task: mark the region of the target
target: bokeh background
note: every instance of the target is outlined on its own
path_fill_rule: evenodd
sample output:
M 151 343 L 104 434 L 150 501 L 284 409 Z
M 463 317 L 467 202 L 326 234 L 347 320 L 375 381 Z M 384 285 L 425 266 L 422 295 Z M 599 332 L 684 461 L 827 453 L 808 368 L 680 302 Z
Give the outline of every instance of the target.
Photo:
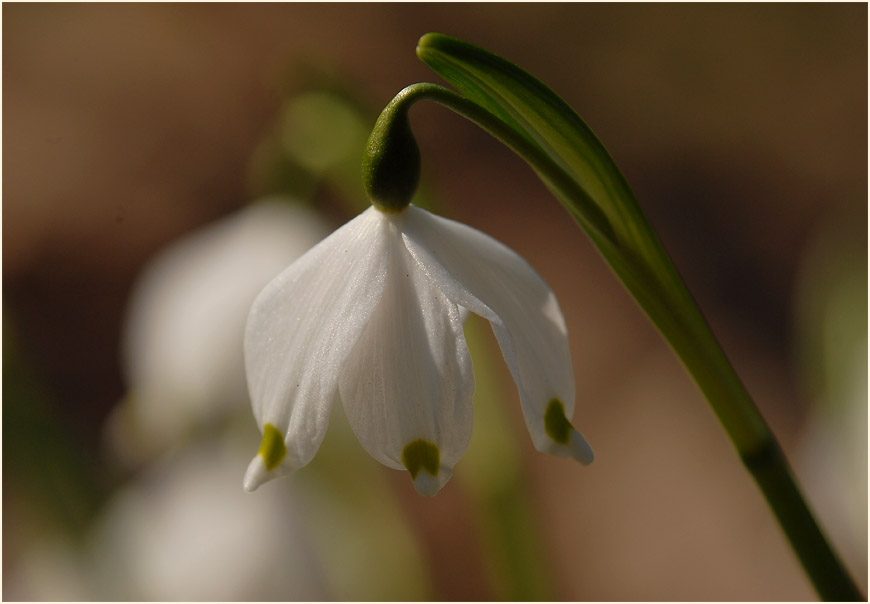
M 536 4 L 221 4 L 3 4 L 3 594 L 6 599 L 327 599 L 806 600 L 815 596 L 760 495 L 689 376 L 580 231 L 521 160 L 469 123 L 437 106 L 421 104 L 410 114 L 424 156 L 421 202 L 501 239 L 527 259 L 555 289 L 568 324 L 578 392 L 574 421 L 596 449 L 597 461 L 588 468 L 535 453 L 522 422 L 517 395 L 485 323 L 468 323 L 478 384 L 472 445 L 448 486 L 434 499 L 418 497 L 407 477 L 368 458 L 337 411 L 321 454 L 309 468 L 249 495 L 240 492 L 244 469 L 260 438 L 238 379 L 240 358 L 230 338 L 244 311 L 218 300 L 247 300 L 250 274 L 280 266 L 366 206 L 357 171 L 362 144 L 380 109 L 407 83 L 440 80 L 414 56 L 416 40 L 430 30 L 461 37 L 501 54 L 543 80 L 579 112 L 612 153 L 779 440 L 822 523 L 862 589 L 867 587 L 867 11 L 865 4 L 602 5 Z M 264 196 L 278 214 L 251 218 Z

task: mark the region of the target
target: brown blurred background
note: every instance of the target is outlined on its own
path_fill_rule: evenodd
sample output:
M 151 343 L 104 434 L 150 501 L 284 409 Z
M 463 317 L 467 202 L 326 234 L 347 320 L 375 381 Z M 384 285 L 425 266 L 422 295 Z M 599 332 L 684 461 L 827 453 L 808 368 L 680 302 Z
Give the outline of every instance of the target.
M 85 526 L 107 494 L 101 434 L 104 421 L 125 390 L 118 359 L 121 320 L 132 285 L 148 258 L 171 240 L 249 202 L 258 192 L 250 174 L 251 158 L 285 98 L 310 86 L 312 71 L 344 83 L 373 119 L 403 85 L 439 80 L 413 53 L 419 36 L 432 30 L 467 39 L 512 60 L 542 80 L 578 111 L 610 150 L 786 451 L 805 489 L 862 589 L 867 585 L 866 440 L 814 439 L 816 419 L 837 416 L 866 424 L 867 95 L 867 7 L 863 4 L 744 5 L 406 4 L 217 5 L 7 4 L 3 5 L 3 252 L 4 394 L 3 581 L 25 547 L 52 519 L 50 498 L 77 498 L 67 521 Z M 443 213 L 483 230 L 521 253 L 555 289 L 568 324 L 578 388 L 575 422 L 596 449 L 596 464 L 584 469 L 535 453 L 522 425 L 517 398 L 503 365 L 494 364 L 508 394 L 504 409 L 514 430 L 552 578 L 552 597 L 571 600 L 801 600 L 815 597 L 764 502 L 690 378 L 582 234 L 524 163 L 481 131 L 439 107 L 421 105 L 412 112 L 427 182 Z M 452 484 L 432 501 L 409 495 L 401 499 L 430 564 L 435 599 L 489 599 L 497 595 L 476 572 L 487 565 L 469 539 L 461 484 Z M 856 338 L 863 404 L 832 408 L 828 351 L 845 347 L 820 341 L 830 321 L 817 297 L 834 290 L 841 274 L 859 279 L 845 337 Z M 35 423 L 80 453 L 86 473 L 68 475 L 69 489 L 54 493 L 34 475 L 63 471 L 64 460 L 36 457 L 18 430 Z M 9 344 L 44 404 L 35 408 L 33 391 L 11 384 Z M 313 194 L 336 225 L 349 217 L 330 189 Z M 843 510 L 845 499 L 864 511 L 854 519 Z M 857 475 L 841 472 L 845 459 L 859 467 Z

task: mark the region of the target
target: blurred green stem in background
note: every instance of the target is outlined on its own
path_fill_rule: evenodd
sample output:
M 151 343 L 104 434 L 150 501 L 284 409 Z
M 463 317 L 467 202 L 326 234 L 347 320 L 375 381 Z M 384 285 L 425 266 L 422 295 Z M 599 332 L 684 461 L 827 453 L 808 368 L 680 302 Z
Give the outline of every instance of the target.
M 486 426 L 486 430 L 475 433 L 464 460 L 462 470 L 456 475 L 474 503 L 475 526 L 479 527 L 482 546 L 487 555 L 485 560 L 496 592 L 493 599 L 503 601 L 551 601 L 558 598 L 551 563 L 546 556 L 539 519 L 520 457 L 514 431 L 504 410 L 505 393 L 499 389 L 499 380 L 493 375 L 492 353 L 498 343 L 486 339 L 488 328 L 478 316 L 470 315 L 465 323 L 464 331 L 475 369 L 474 424 Z
M 745 464 L 761 489 L 820 596 L 829 600 L 862 600 L 861 595 L 821 531 L 800 492 L 778 443 L 740 380 L 636 200 L 626 180 L 600 141 L 570 106 L 535 78 L 498 56 L 460 40 L 437 34 L 427 34 L 420 39 L 416 54 L 461 93 L 433 84 L 421 83 L 406 87 L 384 108 L 371 136 L 390 138 L 392 123 L 401 124 L 410 106 L 420 100 L 432 100 L 460 114 L 493 135 L 527 161 L 594 242 L 601 254 L 676 352 L 708 400 Z

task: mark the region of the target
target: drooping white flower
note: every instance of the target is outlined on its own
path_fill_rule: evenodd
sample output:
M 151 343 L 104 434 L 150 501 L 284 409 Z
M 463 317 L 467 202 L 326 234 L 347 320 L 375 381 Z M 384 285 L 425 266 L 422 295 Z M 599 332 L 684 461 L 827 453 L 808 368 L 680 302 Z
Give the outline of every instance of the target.
M 564 320 L 551 289 L 521 257 L 489 236 L 411 205 L 399 211 L 384 211 L 373 206 L 329 236 L 269 283 L 253 303 L 246 328 L 244 347 L 248 385 L 255 417 L 264 436 L 261 448 L 248 467 L 243 486 L 250 491 L 272 478 L 297 470 L 311 461 L 325 436 L 332 403 L 338 393 L 359 442 L 379 462 L 396 469 L 408 469 L 419 493 L 432 496 L 447 482 L 470 441 L 472 422 L 473 373 L 459 312 L 461 306 L 489 320 L 517 386 L 526 423 L 537 450 L 590 463 L 594 454 L 582 435 L 568 421 L 574 406 L 574 383 Z

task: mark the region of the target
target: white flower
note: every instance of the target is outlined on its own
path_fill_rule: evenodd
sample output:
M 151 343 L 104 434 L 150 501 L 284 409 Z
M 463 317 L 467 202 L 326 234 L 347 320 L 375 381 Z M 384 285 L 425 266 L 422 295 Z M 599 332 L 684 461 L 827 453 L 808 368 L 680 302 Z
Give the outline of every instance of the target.
M 574 407 L 574 383 L 564 320 L 552 291 L 527 263 L 515 253 L 483 233 L 412 206 L 397 212 L 385 212 L 373 206 L 326 238 L 268 284 L 253 304 L 246 328 L 244 349 L 248 384 L 254 413 L 264 437 L 262 447 L 249 465 L 243 484 L 249 492 L 272 478 L 295 471 L 310 462 L 322 442 L 336 393 L 362 446 L 376 459 L 391 468 L 408 470 L 419 493 L 433 496 L 447 481 L 470 441 L 474 379 L 459 312 L 461 306 L 489 320 L 519 391 L 524 417 L 536 449 L 590 464 L 594 456 L 583 436 L 568 423 Z
M 256 202 L 231 215 L 206 226 L 170 245 L 148 264 L 132 293 L 124 326 L 122 361 L 129 393 L 112 418 L 107 435 L 115 454 L 131 463 L 154 454 L 177 442 L 194 426 L 211 421 L 243 407 L 247 398 L 241 343 L 249 307 L 260 290 L 280 270 L 308 250 L 328 233 L 325 223 L 315 213 L 289 198 L 271 197 Z

